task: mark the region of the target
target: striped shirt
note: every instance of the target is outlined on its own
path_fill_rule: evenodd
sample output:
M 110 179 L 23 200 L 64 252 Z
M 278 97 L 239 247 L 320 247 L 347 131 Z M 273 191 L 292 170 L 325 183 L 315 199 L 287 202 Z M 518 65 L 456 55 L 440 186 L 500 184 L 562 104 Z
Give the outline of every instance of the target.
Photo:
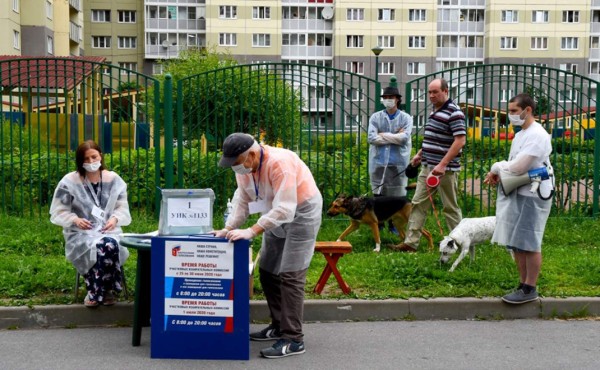
M 454 141 L 454 136 L 462 135 L 466 135 L 465 117 L 463 113 L 455 103 L 448 99 L 441 108 L 431 113 L 425 128 L 422 146 L 422 161 L 427 165 L 431 167 L 435 166 L 439 164 L 450 148 Z M 460 171 L 460 162 L 461 150 L 458 155 L 450 161 L 446 170 L 455 171 Z

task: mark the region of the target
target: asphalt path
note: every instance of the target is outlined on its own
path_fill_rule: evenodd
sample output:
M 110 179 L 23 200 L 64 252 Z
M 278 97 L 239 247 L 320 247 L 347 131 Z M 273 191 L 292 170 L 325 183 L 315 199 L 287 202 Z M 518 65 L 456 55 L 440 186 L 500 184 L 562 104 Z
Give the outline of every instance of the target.
M 335 369 L 526 369 L 600 369 L 600 320 L 563 321 L 534 319 L 529 320 L 473 321 L 421 321 L 314 323 L 305 325 L 306 354 L 279 359 L 266 359 L 259 357 L 259 350 L 273 342 L 251 342 L 250 361 L 171 360 L 150 358 L 150 330 L 144 327 L 141 347 L 131 347 L 131 328 L 44 329 L 26 330 L 0 330 L 0 368 L 13 370 L 24 369 L 96 370 L 135 369 L 145 370 L 164 369 Z M 261 329 L 259 325 L 252 325 L 251 330 Z

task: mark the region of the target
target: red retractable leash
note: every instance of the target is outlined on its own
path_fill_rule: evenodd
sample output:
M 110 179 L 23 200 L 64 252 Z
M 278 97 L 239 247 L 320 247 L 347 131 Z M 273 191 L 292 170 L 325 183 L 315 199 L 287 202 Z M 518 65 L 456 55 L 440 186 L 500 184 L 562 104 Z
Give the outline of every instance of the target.
M 441 176 L 437 176 L 432 174 L 429 174 L 425 181 L 429 199 L 431 203 L 433 210 L 439 229 L 441 238 L 444 236 L 443 228 L 442 228 L 438 213 L 433 200 L 432 195 L 433 195 L 432 190 L 437 188 L 441 181 Z

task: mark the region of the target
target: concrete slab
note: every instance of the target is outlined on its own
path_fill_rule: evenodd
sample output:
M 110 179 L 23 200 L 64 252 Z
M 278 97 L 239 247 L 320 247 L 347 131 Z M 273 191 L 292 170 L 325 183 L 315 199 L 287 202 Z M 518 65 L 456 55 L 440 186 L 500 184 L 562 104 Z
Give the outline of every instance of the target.
M 541 313 L 542 317 L 547 318 L 562 317 L 566 318 L 588 316 L 600 316 L 600 297 L 574 297 L 570 298 L 541 298 Z
M 540 315 L 540 305 L 539 301 L 532 302 L 518 306 L 506 304 L 498 298 L 439 298 L 433 299 L 411 298 L 409 301 L 410 314 L 417 320 L 469 320 L 480 319 L 491 320 L 530 318 L 538 318 Z

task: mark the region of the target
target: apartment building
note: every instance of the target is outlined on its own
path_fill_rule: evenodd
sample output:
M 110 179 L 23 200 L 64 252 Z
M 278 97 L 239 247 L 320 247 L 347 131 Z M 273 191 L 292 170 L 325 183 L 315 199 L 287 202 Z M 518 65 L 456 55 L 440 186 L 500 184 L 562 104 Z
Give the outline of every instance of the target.
M 0 0 L 0 37 L 7 42 L 0 44 L 0 55 L 49 56 L 76 56 L 83 55 L 83 14 L 82 10 L 83 0 Z

